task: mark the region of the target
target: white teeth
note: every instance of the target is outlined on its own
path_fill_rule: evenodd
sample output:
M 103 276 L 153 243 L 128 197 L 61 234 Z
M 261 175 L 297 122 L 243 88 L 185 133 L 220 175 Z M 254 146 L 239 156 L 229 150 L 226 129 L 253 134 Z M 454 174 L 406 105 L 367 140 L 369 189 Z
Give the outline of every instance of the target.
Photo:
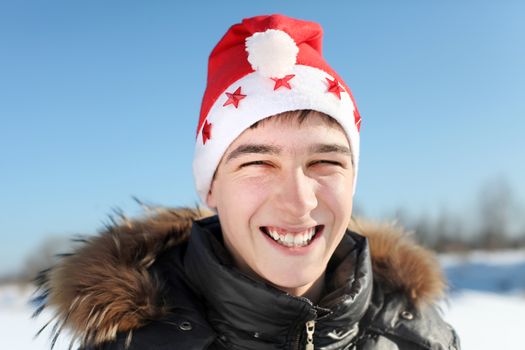
M 280 234 L 272 228 L 267 228 L 268 234 L 278 243 L 284 246 L 291 247 L 302 247 L 308 245 L 315 233 L 315 227 L 313 227 L 302 233 L 298 233 L 292 234 L 293 233 Z

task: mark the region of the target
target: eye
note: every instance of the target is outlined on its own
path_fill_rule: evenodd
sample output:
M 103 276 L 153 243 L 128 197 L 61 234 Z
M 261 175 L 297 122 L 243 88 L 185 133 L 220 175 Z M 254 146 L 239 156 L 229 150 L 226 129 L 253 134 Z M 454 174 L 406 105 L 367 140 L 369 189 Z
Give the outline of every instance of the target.
M 242 163 L 239 167 L 241 168 L 249 166 L 253 166 L 253 165 L 257 166 L 266 165 L 270 165 L 267 162 L 259 160 L 255 161 L 252 161 L 244 163 Z
M 314 161 L 309 164 L 310 166 L 315 165 L 330 165 L 339 166 L 343 167 L 343 164 L 340 162 L 332 160 L 317 160 L 315 161 Z

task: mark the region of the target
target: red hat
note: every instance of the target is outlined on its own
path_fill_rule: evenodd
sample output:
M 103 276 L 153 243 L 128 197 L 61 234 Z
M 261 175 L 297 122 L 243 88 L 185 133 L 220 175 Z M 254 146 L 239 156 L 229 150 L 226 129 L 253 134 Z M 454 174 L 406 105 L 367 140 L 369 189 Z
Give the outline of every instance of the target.
M 338 121 L 345 131 L 350 142 L 354 159 L 356 177 L 359 157 L 359 132 L 361 119 L 354 100 L 349 88 L 331 67 L 327 64 L 322 56 L 322 27 L 317 23 L 295 19 L 281 15 L 271 15 L 248 18 L 230 28 L 212 51 L 209 58 L 207 85 L 202 102 L 193 165 L 194 178 L 200 198 L 205 202 L 215 170 L 228 146 L 246 129 L 259 120 L 287 111 L 310 109 L 325 113 Z

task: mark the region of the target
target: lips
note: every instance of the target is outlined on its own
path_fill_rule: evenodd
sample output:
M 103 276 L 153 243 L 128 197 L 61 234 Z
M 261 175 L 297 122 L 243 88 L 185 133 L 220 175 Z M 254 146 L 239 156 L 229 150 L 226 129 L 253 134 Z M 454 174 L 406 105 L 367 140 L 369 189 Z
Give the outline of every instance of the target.
M 318 225 L 299 231 L 288 231 L 284 229 L 278 227 L 268 226 L 264 226 L 260 227 L 260 230 L 269 237 L 279 244 L 283 246 L 292 248 L 295 247 L 304 247 L 310 244 L 310 243 L 317 235 L 322 229 L 324 225 Z

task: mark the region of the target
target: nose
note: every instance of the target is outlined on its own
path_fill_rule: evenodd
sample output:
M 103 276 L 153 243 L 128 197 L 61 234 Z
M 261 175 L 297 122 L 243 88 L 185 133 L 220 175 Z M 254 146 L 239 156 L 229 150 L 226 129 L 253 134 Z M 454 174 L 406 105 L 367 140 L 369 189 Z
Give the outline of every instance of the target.
M 289 216 L 290 220 L 295 221 L 308 215 L 313 209 L 317 207 L 318 203 L 316 192 L 316 184 L 314 180 L 306 175 L 302 169 L 296 169 L 285 174 L 277 188 L 275 199 L 276 199 L 276 207 L 280 210 L 282 214 Z

